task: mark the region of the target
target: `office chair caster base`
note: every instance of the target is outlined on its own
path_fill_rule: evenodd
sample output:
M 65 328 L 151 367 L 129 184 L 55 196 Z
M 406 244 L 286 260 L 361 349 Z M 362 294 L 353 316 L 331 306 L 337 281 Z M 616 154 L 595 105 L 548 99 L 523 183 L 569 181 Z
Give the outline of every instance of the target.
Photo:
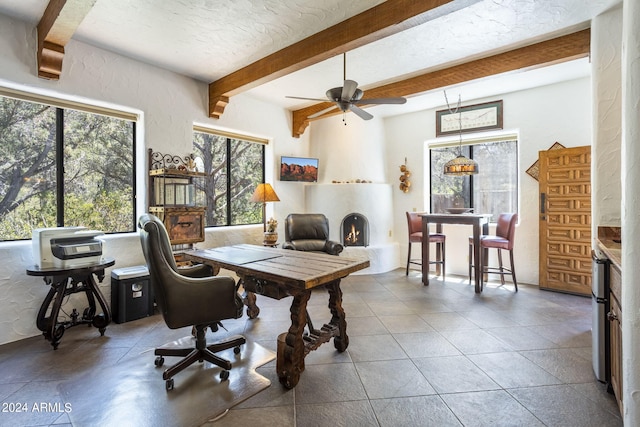
M 222 370 L 220 373 L 220 378 L 223 382 L 224 381 L 228 380 L 230 374 L 228 370 Z
M 169 391 L 173 389 L 174 387 L 174 379 L 172 378 L 167 380 L 166 379 L 165 386 L 166 390 Z
M 164 363 L 164 357 L 160 356 L 159 356 L 155 359 L 154 363 L 156 367 L 161 367 Z
M 233 350 L 234 354 L 240 354 L 241 350 L 239 346 L 235 346 Z

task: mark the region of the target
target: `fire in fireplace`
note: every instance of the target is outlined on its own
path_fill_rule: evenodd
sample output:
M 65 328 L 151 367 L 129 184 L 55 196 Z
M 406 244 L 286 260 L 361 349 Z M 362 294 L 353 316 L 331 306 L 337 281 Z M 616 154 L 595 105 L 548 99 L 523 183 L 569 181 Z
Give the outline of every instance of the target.
M 351 213 L 342 220 L 341 227 L 342 242 L 343 246 L 363 246 L 365 247 L 369 245 L 369 224 L 367 219 L 364 215 L 357 213 Z

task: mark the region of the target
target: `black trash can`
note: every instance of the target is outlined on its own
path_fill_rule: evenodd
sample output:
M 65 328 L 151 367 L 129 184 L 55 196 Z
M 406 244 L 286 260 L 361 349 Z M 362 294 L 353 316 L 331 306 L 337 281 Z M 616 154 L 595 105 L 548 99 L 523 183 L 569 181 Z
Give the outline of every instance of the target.
M 123 323 L 149 316 L 154 315 L 154 298 L 148 270 L 146 266 L 136 266 L 111 270 L 111 307 L 113 319 L 116 323 Z

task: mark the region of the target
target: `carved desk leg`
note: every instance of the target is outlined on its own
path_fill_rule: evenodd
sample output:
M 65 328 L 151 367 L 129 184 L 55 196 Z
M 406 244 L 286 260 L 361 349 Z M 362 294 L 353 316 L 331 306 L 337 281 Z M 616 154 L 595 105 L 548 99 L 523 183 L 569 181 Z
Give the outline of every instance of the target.
M 342 305 L 342 292 L 340 286 L 340 279 L 338 279 L 325 285 L 326 288 L 329 294 L 329 306 L 332 316 L 330 324 L 335 326 L 338 328 L 339 334 L 334 337 L 334 347 L 340 352 L 345 351 L 349 344 L 349 340 L 346 331 L 346 317 Z
M 252 290 L 257 286 L 256 280 L 251 278 L 247 278 L 241 277 L 238 281 L 236 288 L 237 289 L 241 286 L 243 287 L 244 291 L 242 295 L 242 300 L 245 306 L 247 307 L 246 312 L 247 316 L 251 319 L 254 319 L 258 317 L 260 310 L 256 303 L 257 299 L 256 294 L 252 291 L 246 289 L 250 286 Z
M 256 294 L 252 292 L 245 291 L 243 295 L 243 302 L 247 307 L 246 311 L 247 315 L 250 319 L 254 319 L 258 317 L 260 310 L 256 303 L 257 299 Z
M 311 292 L 307 291 L 294 296 L 290 310 L 292 323 L 283 343 L 279 343 L 280 347 L 277 355 L 276 368 L 280 383 L 287 388 L 290 389 L 296 386 L 299 380 L 300 375 L 305 369 L 304 359 L 305 355 L 305 346 L 303 338 L 303 334 L 306 324 L 306 306 L 310 298 Z

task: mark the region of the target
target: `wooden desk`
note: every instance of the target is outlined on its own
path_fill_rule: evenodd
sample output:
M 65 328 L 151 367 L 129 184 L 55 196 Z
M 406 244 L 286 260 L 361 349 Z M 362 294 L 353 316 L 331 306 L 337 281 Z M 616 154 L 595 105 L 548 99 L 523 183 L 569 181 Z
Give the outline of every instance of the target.
M 184 252 L 184 256 L 194 261 L 234 271 L 239 277 L 245 290 L 279 300 L 292 295 L 291 314 L 291 326 L 286 334 L 278 340 L 277 371 L 281 384 L 288 388 L 294 388 L 298 382 L 300 374 L 305 370 L 304 359 L 306 354 L 333 338 L 335 348 L 342 353 L 348 346 L 345 315 L 342 305 L 342 292 L 340 288 L 340 281 L 351 273 L 369 267 L 369 260 L 353 260 L 341 257 L 322 254 L 250 245 L 237 245 L 225 247 Z M 328 290 L 331 321 L 316 330 L 307 315 L 306 307 L 313 289 L 322 285 Z M 303 337 L 305 326 L 308 326 L 309 334 Z
M 99 329 L 100 334 L 104 335 L 107 326 L 111 320 L 111 314 L 110 309 L 95 280 L 95 274 L 102 283 L 105 268 L 115 265 L 114 258 L 104 258 L 98 263 L 86 266 L 67 268 L 41 268 L 37 266 L 33 266 L 27 269 L 27 275 L 34 276 L 41 276 L 45 282 L 51 287 L 39 310 L 36 321 L 37 328 L 42 331 L 45 338 L 50 341 L 52 346 L 56 350 L 66 329 L 81 324 L 89 324 Z M 75 307 L 70 315 L 71 319 L 67 321 L 59 321 L 58 316 L 64 297 L 77 292 L 85 292 L 89 306 L 84 309 L 81 318 Z M 102 314 L 96 314 L 96 298 L 102 310 Z
M 440 233 L 442 230 L 442 224 L 467 224 L 473 226 L 474 251 L 474 266 L 475 292 L 479 294 L 482 290 L 481 269 L 481 259 L 480 236 L 483 234 L 488 234 L 488 225 L 491 214 L 419 214 L 422 218 L 422 228 L 423 236 L 429 236 L 429 223 L 436 223 L 436 232 Z M 424 285 L 429 285 L 429 278 L 428 274 L 429 270 L 429 238 L 423 238 L 422 245 L 422 280 Z

